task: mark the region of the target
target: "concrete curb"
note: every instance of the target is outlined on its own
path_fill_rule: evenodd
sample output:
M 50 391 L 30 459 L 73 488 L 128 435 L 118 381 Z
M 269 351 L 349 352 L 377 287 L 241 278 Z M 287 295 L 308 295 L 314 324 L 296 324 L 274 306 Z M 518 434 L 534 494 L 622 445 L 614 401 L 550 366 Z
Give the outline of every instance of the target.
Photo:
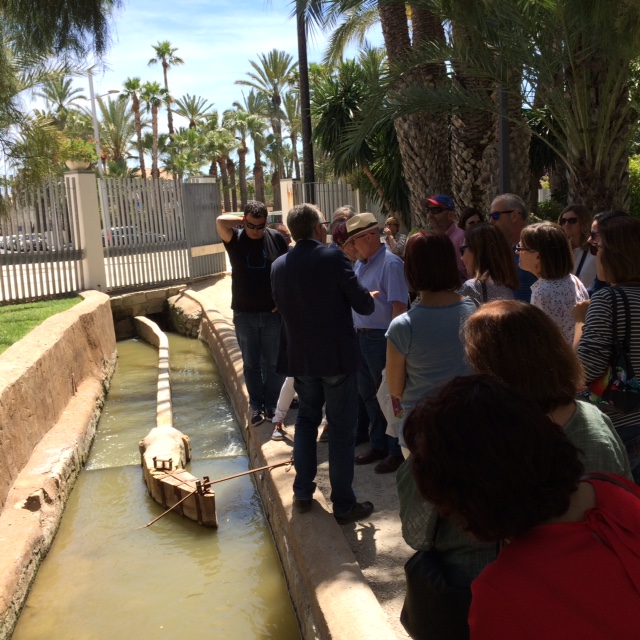
M 1 421 L 12 420 L 0 428 L 4 456 L 12 453 L 11 433 L 7 434 L 7 428 L 18 424 L 25 433 L 32 431 L 39 437 L 34 444 L 19 443 L 29 454 L 28 460 L 21 464 L 6 497 L 0 516 L 0 639 L 10 638 L 39 565 L 48 552 L 58 527 L 66 502 L 77 476 L 84 464 L 93 441 L 103 402 L 116 361 L 116 347 L 108 295 L 91 291 L 82 295 L 86 299 L 74 308 L 51 318 L 5 352 L 0 367 L 3 379 L 0 400 Z M 25 406 L 16 408 L 9 405 L 17 399 Z M 47 402 L 47 395 L 56 395 L 56 401 Z M 27 409 L 29 416 L 23 416 L 19 411 Z M 58 379 L 52 379 L 53 371 Z
M 317 491 L 312 511 L 302 515 L 293 511 L 292 497 L 293 469 L 290 473 L 278 469 L 256 475 L 256 482 L 266 510 L 304 639 L 345 639 L 362 638 L 369 640 L 391 640 L 397 637 L 390 626 L 375 596 L 366 581 L 340 527 L 336 522 L 321 493 Z M 243 373 L 242 361 L 233 326 L 216 309 L 208 307 L 206 297 L 192 290 L 183 293 L 201 305 L 204 311 L 200 334 L 201 339 L 207 342 L 222 377 L 243 434 L 252 467 L 264 466 L 284 461 L 290 457 L 292 451 L 282 447 L 283 443 L 270 441 L 272 423 L 255 428 L 247 428 L 249 408 Z

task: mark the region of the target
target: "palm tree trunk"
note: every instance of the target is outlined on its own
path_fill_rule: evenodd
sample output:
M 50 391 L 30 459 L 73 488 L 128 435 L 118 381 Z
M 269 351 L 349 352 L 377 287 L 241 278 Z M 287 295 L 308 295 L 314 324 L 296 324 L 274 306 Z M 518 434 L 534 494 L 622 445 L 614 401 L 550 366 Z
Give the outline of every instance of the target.
M 263 164 L 261 160 L 259 148 L 255 148 L 254 153 L 255 159 L 254 166 L 255 196 L 256 200 L 265 203 L 265 185 Z
M 295 173 L 295 179 L 300 181 L 300 164 L 298 155 L 297 150 L 297 135 L 293 134 L 289 136 L 292 144 L 292 162 Z
M 241 209 L 244 209 L 248 200 L 246 172 L 246 158 L 248 151 L 246 144 L 244 144 L 238 149 L 239 163 L 239 179 L 240 191 Z
M 231 207 L 231 203 L 229 193 L 229 187 L 228 176 L 225 159 L 221 158 L 217 161 L 220 170 L 223 196 L 224 208 L 226 213 L 232 211 Z
M 312 126 L 310 110 L 310 98 L 309 75 L 307 52 L 306 22 L 304 11 L 298 6 L 296 10 L 297 26 L 299 85 L 299 101 L 300 105 L 304 174 L 304 181 L 308 184 L 315 182 L 314 169 L 314 161 L 312 139 Z M 296 147 L 296 141 L 292 139 L 296 179 L 300 180 L 300 170 Z
M 422 215 L 421 199 L 431 194 L 440 192 L 449 193 L 451 185 L 450 160 L 448 149 L 448 119 L 446 115 L 422 113 L 395 119 L 394 123 L 399 145 L 405 179 L 409 188 L 412 225 L 423 229 L 426 225 L 426 220 Z M 407 59 L 411 46 L 406 10 L 404 3 L 391 3 L 386 0 L 379 0 L 378 8 L 389 64 L 401 66 Z M 429 40 L 444 39 L 444 31 L 441 23 L 431 12 L 412 6 L 412 15 L 415 47 Z M 405 84 L 419 83 L 430 88 L 436 88 L 446 72 L 444 65 L 428 64 L 407 75 L 401 82 Z
M 279 168 L 275 167 L 271 177 L 271 181 L 273 192 L 273 211 L 281 211 L 282 209 L 280 189 L 280 173 Z
M 162 62 L 164 81 L 164 85 L 167 92 L 168 131 L 171 142 L 173 141 L 174 130 L 171 106 L 171 102 L 172 102 L 168 86 L 168 75 L 167 73 L 169 65 L 163 58 Z
M 140 112 L 140 104 L 137 95 L 133 92 L 132 99 L 132 107 L 134 112 L 134 116 L 137 142 L 136 143 L 137 149 L 139 156 L 139 161 L 140 171 L 142 179 L 146 179 L 146 171 L 144 159 L 144 153 L 142 143 L 142 130 Z
M 387 211 L 389 215 L 396 215 L 397 213 L 395 209 L 389 199 L 388 199 L 376 177 L 372 173 L 369 166 L 365 165 L 362 169 L 379 196 L 383 205 Z
M 159 179 L 158 158 L 158 107 L 154 104 L 152 107 L 152 132 L 153 136 L 152 157 L 152 168 L 151 175 L 152 179 Z
M 229 182 L 230 186 L 233 211 L 238 211 L 237 193 L 235 164 L 230 157 L 227 157 L 226 160 L 227 171 L 229 176 Z
M 208 175 L 216 178 L 216 180 L 218 179 L 218 175 L 217 164 L 215 160 L 212 160 L 210 164 Z

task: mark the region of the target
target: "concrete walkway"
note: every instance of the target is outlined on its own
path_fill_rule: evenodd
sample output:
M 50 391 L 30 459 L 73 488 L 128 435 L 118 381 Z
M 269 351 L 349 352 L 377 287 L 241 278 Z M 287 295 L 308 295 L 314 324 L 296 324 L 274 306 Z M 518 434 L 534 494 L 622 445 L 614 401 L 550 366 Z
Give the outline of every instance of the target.
M 374 512 L 366 522 L 339 527 L 344 535 L 367 582 L 376 597 L 389 624 L 398 639 L 408 637 L 399 621 L 405 587 L 403 565 L 413 552 L 402 539 L 398 514 L 399 508 L 395 484 L 395 474 L 378 475 L 373 472 L 374 464 L 365 466 L 356 466 L 354 487 L 359 500 L 371 500 L 375 508 Z M 205 311 L 215 309 L 227 322 L 232 323 L 231 300 L 231 277 L 227 275 L 204 280 L 194 284 L 185 292 L 199 302 Z M 328 504 L 330 490 L 328 477 L 327 444 L 318 443 L 319 470 L 317 480 L 319 488 Z M 295 411 L 290 411 L 285 422 L 287 436 L 284 442 L 269 442 L 265 445 L 289 456 L 292 450 L 292 441 L 294 433 Z M 291 502 L 293 477 L 293 473 L 287 475 L 285 483 L 279 482 L 277 487 L 283 502 L 287 504 Z M 265 422 L 255 429 L 260 440 L 268 441 L 272 428 L 271 423 Z M 319 528 L 306 528 L 306 535 L 318 535 L 318 548 L 322 547 L 323 529 Z M 359 445 L 358 453 L 367 449 L 367 445 Z M 306 518 L 306 514 L 297 518 Z

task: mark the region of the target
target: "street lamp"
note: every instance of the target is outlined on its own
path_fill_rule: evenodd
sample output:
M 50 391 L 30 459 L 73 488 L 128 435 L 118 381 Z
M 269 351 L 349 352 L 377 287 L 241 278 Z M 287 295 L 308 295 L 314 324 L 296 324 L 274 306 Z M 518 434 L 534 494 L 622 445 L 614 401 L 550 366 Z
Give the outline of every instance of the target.
M 101 178 L 104 174 L 104 170 L 102 162 L 102 154 L 99 139 L 99 133 L 96 109 L 96 98 L 94 91 L 93 80 L 93 74 L 92 69 L 88 69 L 88 73 L 90 96 L 92 119 L 93 121 L 94 137 L 98 159 L 98 169 Z M 96 97 L 99 98 L 107 95 L 120 93 L 120 90 L 109 90 L 108 92 Z

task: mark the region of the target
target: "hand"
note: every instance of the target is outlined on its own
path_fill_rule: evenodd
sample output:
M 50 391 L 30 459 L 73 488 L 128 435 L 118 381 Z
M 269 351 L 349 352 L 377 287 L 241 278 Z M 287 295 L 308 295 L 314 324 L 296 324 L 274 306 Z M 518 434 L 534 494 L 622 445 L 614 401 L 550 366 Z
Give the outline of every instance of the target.
M 385 226 L 383 230 L 383 233 L 387 236 L 389 236 L 391 233 L 391 229 L 387 226 Z
M 379 291 L 370 291 L 370 294 L 374 299 L 378 297 L 380 293 Z
M 590 301 L 587 300 L 579 303 L 573 307 L 572 314 L 573 318 L 576 323 L 584 323 L 586 320 L 587 311 L 589 306 Z

